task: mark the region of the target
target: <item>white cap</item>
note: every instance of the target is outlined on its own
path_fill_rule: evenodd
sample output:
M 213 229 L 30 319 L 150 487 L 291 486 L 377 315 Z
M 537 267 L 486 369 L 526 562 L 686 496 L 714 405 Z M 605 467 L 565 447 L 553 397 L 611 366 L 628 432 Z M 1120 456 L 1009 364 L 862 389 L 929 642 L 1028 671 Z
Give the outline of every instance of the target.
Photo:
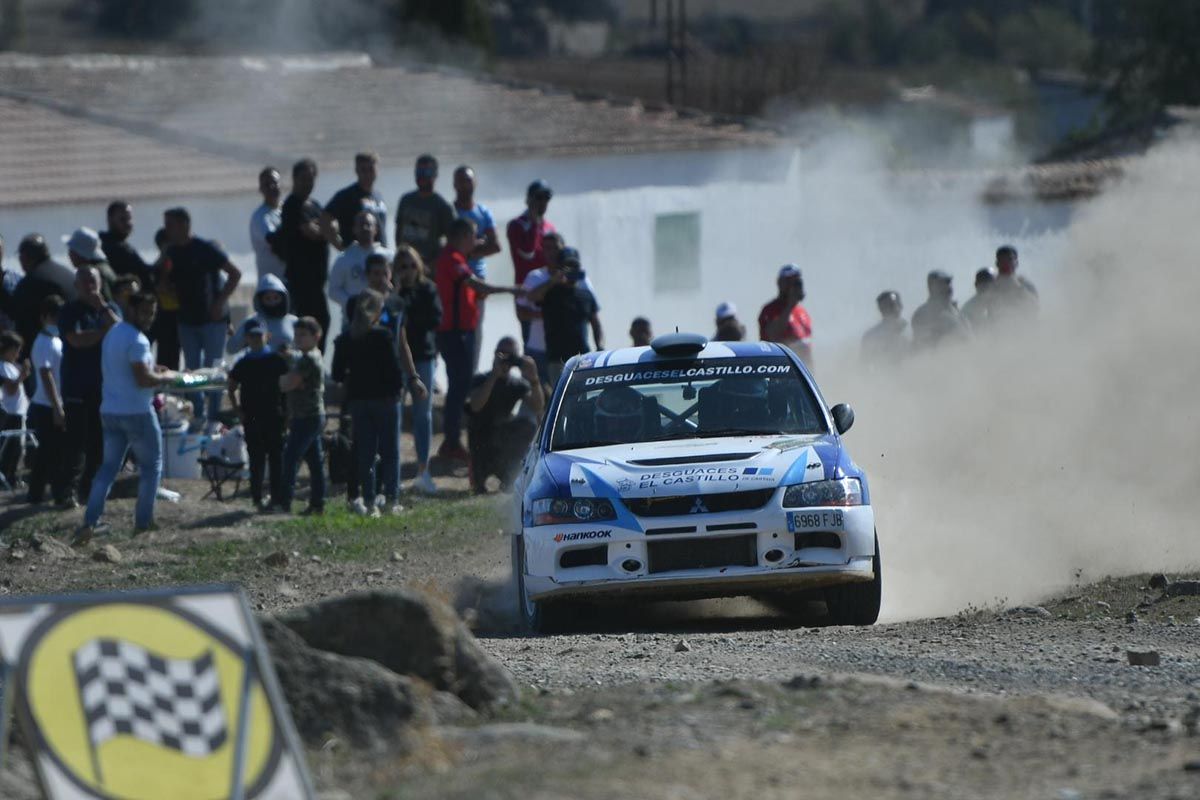
M 105 260 L 105 256 L 102 250 L 99 236 L 94 230 L 87 227 L 81 227 L 68 236 L 64 236 L 62 240 L 66 243 L 68 250 L 78 256 L 90 262 L 96 262 Z
M 736 305 L 730 302 L 723 302 L 717 306 L 715 314 L 717 320 L 720 321 L 732 317 L 736 317 L 737 313 Z

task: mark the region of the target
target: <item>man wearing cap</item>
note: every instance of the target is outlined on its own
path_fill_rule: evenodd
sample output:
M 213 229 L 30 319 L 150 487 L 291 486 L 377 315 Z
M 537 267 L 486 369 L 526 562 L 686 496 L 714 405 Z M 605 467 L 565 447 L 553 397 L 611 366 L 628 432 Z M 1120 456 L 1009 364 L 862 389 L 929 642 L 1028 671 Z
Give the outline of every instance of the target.
M 418 251 L 426 265 L 434 265 L 444 243 L 447 239 L 451 222 L 455 219 L 454 211 L 450 204 L 434 190 L 438 172 L 438 161 L 432 155 L 424 154 L 417 159 L 414 171 L 416 190 L 403 195 L 398 202 L 395 232 L 396 245 L 408 244 Z
M 134 230 L 132 206 L 126 200 L 116 200 L 109 204 L 106 214 L 107 230 L 98 234 L 104 255 L 116 276 L 132 275 L 137 278 L 141 287 L 147 288 L 152 286 L 152 269 L 128 240 Z
M 76 270 L 85 266 L 94 267 L 100 274 L 102 281 L 102 293 L 106 300 L 112 300 L 112 288 L 118 277 L 107 261 L 98 232 L 86 227 L 81 227 L 63 239 L 67 246 L 69 259 Z
M 723 302 L 717 306 L 715 313 L 716 329 L 712 341 L 744 341 L 746 334 L 746 329 L 737 316 L 738 311 L 734 303 L 728 302 Z
M 589 352 L 588 341 L 589 327 L 597 350 L 604 350 L 604 337 L 599 315 L 600 306 L 586 281 L 586 274 L 582 268 L 580 256 L 576 248 L 569 247 L 562 249 L 558 264 L 549 281 L 537 290 L 542 310 L 550 387 L 555 386 L 567 361 L 574 356 Z
M 526 199 L 526 211 L 508 223 L 506 231 L 510 254 L 514 265 L 514 283 L 519 286 L 524 284 L 526 278 L 532 271 L 549 265 L 544 251 L 543 242 L 547 235 L 555 232 L 555 228 L 545 217 L 553 192 L 551 188 L 544 180 L 538 179 L 528 185 Z M 527 318 L 521 320 L 523 344 L 528 352 L 529 346 L 531 320 Z M 523 315 L 518 307 L 518 318 Z
M 953 298 L 952 277 L 942 270 L 933 270 L 927 276 L 929 299 L 914 312 L 912 319 L 912 333 L 914 349 L 921 350 L 933 349 L 943 343 L 957 340 L 961 341 L 970 337 L 969 327 L 961 315 Z
M 995 261 L 998 274 L 989 292 L 988 303 L 989 321 L 1002 322 L 1012 321 L 1016 322 L 1029 321 L 1037 316 L 1039 304 L 1038 293 L 1032 282 L 1016 274 L 1019 263 L 1017 249 L 1009 244 L 997 248 Z
M 801 303 L 805 296 L 801 270 L 794 264 L 787 264 L 780 268 L 777 278 L 778 295 L 775 299 L 763 306 L 758 319 L 760 340 L 779 343 L 793 349 L 808 366 L 812 367 L 812 351 L 811 347 L 812 323 L 808 313 Z
M 862 338 L 862 354 L 863 360 L 873 365 L 885 365 L 898 363 L 910 352 L 911 346 L 907 333 L 908 324 L 902 315 L 903 305 L 898 292 L 889 290 L 881 293 L 876 299 L 877 306 L 882 318 L 880 322 L 867 331 Z

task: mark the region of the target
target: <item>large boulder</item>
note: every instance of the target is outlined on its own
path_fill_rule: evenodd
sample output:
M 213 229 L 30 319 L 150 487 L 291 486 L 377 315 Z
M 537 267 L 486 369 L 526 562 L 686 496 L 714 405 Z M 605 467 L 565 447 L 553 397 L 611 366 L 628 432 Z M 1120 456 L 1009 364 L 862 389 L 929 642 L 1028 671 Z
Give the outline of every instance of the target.
M 441 690 L 453 693 L 474 709 L 483 710 L 514 700 L 518 693 L 516 683 L 505 668 L 482 649 L 452 608 L 438 599 L 413 591 L 397 590 L 354 594 L 303 607 L 282 615 L 278 618 L 313 648 L 372 660 L 397 673 L 418 678 Z
M 387 750 L 408 753 L 419 747 L 428 727 L 440 721 L 438 715 L 457 721 L 472 713 L 454 697 L 434 690 L 422 681 L 392 672 L 374 661 L 323 652 L 308 646 L 296 633 L 274 619 L 262 618 L 260 623 L 282 690 L 301 738 L 311 747 L 319 747 L 331 737 L 336 737 L 359 749 Z M 463 713 L 455 713 L 457 705 Z

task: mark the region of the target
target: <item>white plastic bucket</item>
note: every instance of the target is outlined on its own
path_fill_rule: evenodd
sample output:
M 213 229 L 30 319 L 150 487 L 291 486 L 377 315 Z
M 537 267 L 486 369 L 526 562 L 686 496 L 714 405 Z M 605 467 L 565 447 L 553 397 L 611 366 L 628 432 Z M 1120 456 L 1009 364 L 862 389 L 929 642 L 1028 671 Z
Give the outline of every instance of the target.
M 199 480 L 202 475 L 199 461 L 210 438 L 199 433 L 189 433 L 186 428 L 177 428 L 164 431 L 163 460 L 164 464 L 163 475 L 167 478 Z

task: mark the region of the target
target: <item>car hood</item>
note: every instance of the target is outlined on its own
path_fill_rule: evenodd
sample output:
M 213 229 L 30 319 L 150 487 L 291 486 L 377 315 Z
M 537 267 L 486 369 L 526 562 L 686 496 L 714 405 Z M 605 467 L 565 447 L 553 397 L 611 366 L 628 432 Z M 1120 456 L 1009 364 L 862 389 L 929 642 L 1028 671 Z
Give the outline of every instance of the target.
M 550 453 L 545 458 L 546 477 L 559 487 L 569 487 L 569 495 L 576 497 L 602 496 L 641 497 L 705 494 L 773 488 L 780 486 L 839 477 L 843 471 L 841 444 L 834 435 L 772 436 L 697 439 L 632 445 L 617 445 Z

